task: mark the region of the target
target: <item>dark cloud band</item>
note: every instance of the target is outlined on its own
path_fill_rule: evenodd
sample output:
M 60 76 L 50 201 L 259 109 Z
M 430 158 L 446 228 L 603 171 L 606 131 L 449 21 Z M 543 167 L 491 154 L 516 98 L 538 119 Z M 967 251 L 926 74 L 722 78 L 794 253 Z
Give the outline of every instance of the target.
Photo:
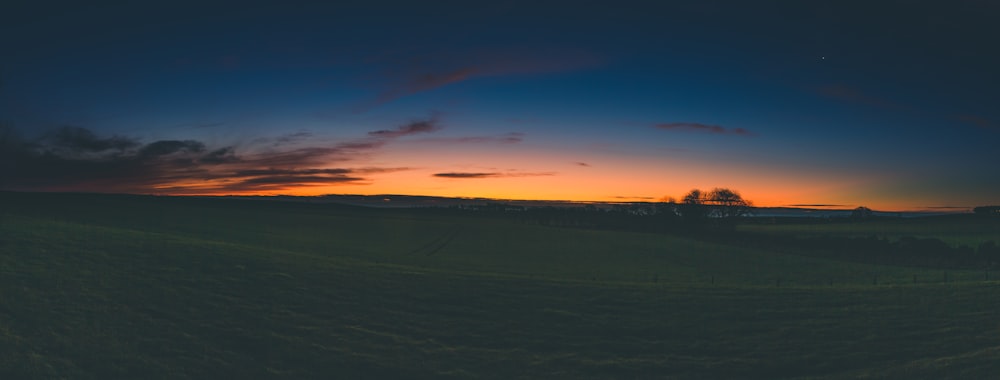
M 556 173 L 547 172 L 535 173 L 513 172 L 444 172 L 433 174 L 433 177 L 459 179 L 470 179 L 493 178 L 527 177 L 544 176 L 552 176 Z
M 87 129 L 78 127 L 62 127 L 34 139 L 23 138 L 20 132 L 10 127 L 0 127 L 0 189 L 30 191 L 83 191 L 182 194 L 241 193 L 263 191 L 280 191 L 305 186 L 370 183 L 368 175 L 406 170 L 410 168 L 329 168 L 330 163 L 345 162 L 380 148 L 390 139 L 411 133 L 426 133 L 438 129 L 434 120 L 414 122 L 400 127 L 388 134 L 372 133 L 374 137 L 322 146 L 292 147 L 288 149 L 238 153 L 235 146 L 210 148 L 204 143 L 194 140 L 165 140 L 143 143 L 136 139 L 121 136 L 101 137 Z M 307 134 L 279 137 L 305 138 Z

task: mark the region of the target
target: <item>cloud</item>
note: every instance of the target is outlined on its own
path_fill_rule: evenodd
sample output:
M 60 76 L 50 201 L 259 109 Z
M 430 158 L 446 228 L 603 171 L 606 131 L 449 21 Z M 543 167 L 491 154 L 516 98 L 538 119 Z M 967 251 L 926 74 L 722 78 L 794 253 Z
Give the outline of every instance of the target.
M 433 116 L 426 120 L 417 120 L 390 130 L 380 130 L 369 132 L 367 135 L 383 139 L 393 139 L 409 135 L 434 132 L 441 129 L 437 116 Z
M 397 167 L 329 168 L 332 163 L 349 161 L 380 147 L 387 141 L 385 137 L 372 137 L 325 146 L 311 146 L 292 149 L 238 152 L 236 147 L 229 146 L 209 148 L 205 143 L 194 140 L 162 140 L 145 143 L 121 136 L 101 137 L 86 128 L 72 127 L 60 128 L 34 139 L 27 139 L 11 127 L 0 126 L 0 189 L 27 191 L 82 191 L 171 194 L 223 194 L 280 191 L 306 186 L 370 183 L 369 175 L 409 170 Z M 398 131 L 418 131 L 427 128 L 409 124 Z
M 151 157 L 164 156 L 180 152 L 181 153 L 199 153 L 205 150 L 205 145 L 200 142 L 192 140 L 186 140 L 182 141 L 176 140 L 161 140 L 147 145 L 141 148 L 138 153 L 140 156 Z
M 506 143 L 519 143 L 523 141 L 525 134 L 518 132 L 507 133 L 505 136 L 499 138 L 499 142 Z
M 447 142 L 466 143 L 491 143 L 514 144 L 523 142 L 525 134 L 518 132 L 512 132 L 499 136 L 476 136 L 464 137 L 442 140 Z
M 200 162 L 207 164 L 219 164 L 236 162 L 240 159 L 235 156 L 235 151 L 233 147 L 224 147 L 211 151 L 200 158 Z
M 591 167 L 591 165 L 587 163 L 583 162 L 574 162 L 573 164 L 577 166 L 587 167 Z
M 850 207 L 853 205 L 839 204 L 790 204 L 789 207 Z
M 136 141 L 127 137 L 115 136 L 104 138 L 99 138 L 89 130 L 84 128 L 71 126 L 64 126 L 42 136 L 42 141 L 50 148 L 58 150 L 79 153 L 98 153 L 113 150 L 121 151 L 135 147 L 140 144 Z
M 304 141 L 307 141 L 315 136 L 313 133 L 305 131 L 300 131 L 273 137 L 260 137 L 252 140 L 251 144 L 264 144 L 276 147 L 298 144 Z
M 437 73 L 431 72 L 423 73 L 407 78 L 400 83 L 380 93 L 373 102 L 376 104 L 383 104 L 404 96 L 410 95 L 444 86 L 448 84 L 460 82 L 468 79 L 474 75 L 481 74 L 481 70 L 471 67 L 466 67 Z
M 244 158 L 248 160 L 253 160 L 258 166 L 297 167 L 328 164 L 332 162 L 345 161 L 358 158 L 376 151 L 382 148 L 393 140 L 409 135 L 431 133 L 442 129 L 437 113 L 425 119 L 415 120 L 392 129 L 369 131 L 364 138 L 317 146 L 305 146 L 260 154 Z M 306 137 L 305 132 L 282 136 L 276 139 L 297 139 Z M 271 144 L 271 148 L 280 148 L 286 144 Z M 257 143 L 271 141 L 266 139 L 256 139 Z
M 340 143 L 335 145 L 336 149 L 345 150 L 362 151 L 367 150 L 371 150 L 379 148 L 385 145 L 386 142 L 383 140 L 375 140 L 371 141 L 358 141 L 346 142 Z
M 477 78 L 498 76 L 538 74 L 570 71 L 596 66 L 600 60 L 588 52 L 569 50 L 559 50 L 494 49 L 486 50 L 452 52 L 423 52 L 416 54 L 391 54 L 381 57 L 375 64 L 382 67 L 383 71 L 381 76 L 384 82 L 375 98 L 360 107 L 359 112 L 404 97 Z
M 302 184 L 314 184 L 319 183 L 324 184 L 361 181 L 365 178 L 348 176 L 340 174 L 336 175 L 321 176 L 315 175 L 298 175 L 276 176 L 268 176 L 251 178 L 242 181 L 242 184 L 279 184 L 288 185 L 293 184 L 297 185 Z
M 317 146 L 297 148 L 284 151 L 268 151 L 252 153 L 247 153 L 238 157 L 240 163 L 245 166 L 254 168 L 263 167 L 288 168 L 296 168 L 321 165 L 333 162 L 345 161 L 351 158 L 350 149 L 346 149 L 337 145 L 332 146 Z
M 516 144 L 524 141 L 525 135 L 524 133 L 516 132 L 513 132 L 498 136 L 474 136 L 447 138 L 448 137 L 436 138 L 428 138 L 419 140 L 419 142 L 454 144 L 472 143 L 483 144 L 491 143 L 508 144 Z
M 552 176 L 556 173 L 548 172 L 531 173 L 517 172 L 445 172 L 441 173 L 436 173 L 432 176 L 442 178 L 463 179 L 497 178 L 523 177 L 546 176 Z
M 335 168 L 333 169 L 252 169 L 235 171 L 233 174 L 237 176 L 278 176 L 301 175 L 341 175 L 351 173 L 353 170 L 340 168 Z
M 449 178 L 489 178 L 498 177 L 503 173 L 488 173 L 466 172 L 446 172 L 442 173 L 436 173 L 432 175 L 436 177 Z
M 701 131 L 713 134 L 737 135 L 744 136 L 752 136 L 756 134 L 743 128 L 736 128 L 728 129 L 721 126 L 690 122 L 670 122 L 668 123 L 661 123 L 654 126 L 656 128 L 666 130 L 689 131 Z

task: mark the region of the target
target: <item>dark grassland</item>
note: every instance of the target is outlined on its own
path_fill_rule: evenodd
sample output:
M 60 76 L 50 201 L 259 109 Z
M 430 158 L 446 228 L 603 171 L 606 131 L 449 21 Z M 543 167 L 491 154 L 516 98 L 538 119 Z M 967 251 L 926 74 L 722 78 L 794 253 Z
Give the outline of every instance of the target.
M 383 210 L 334 205 L 240 200 L 97 195 L 0 193 L 0 378 L 846 378 L 990 378 L 1000 371 L 1000 283 L 986 280 L 984 270 L 879 265 L 777 250 L 676 235 L 543 227 L 501 219 L 439 214 L 420 210 Z M 938 219 L 938 225 L 883 221 L 885 228 L 919 236 L 954 236 L 962 242 L 999 235 L 995 221 Z M 822 234 L 820 227 L 749 226 L 761 234 Z M 981 235 L 954 230 L 956 222 Z

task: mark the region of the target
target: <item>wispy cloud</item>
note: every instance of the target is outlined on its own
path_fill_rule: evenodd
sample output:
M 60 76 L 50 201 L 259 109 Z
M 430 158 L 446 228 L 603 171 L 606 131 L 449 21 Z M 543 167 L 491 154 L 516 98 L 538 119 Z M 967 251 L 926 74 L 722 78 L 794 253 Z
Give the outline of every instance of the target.
M 442 72 L 426 72 L 411 76 L 402 80 L 401 82 L 380 93 L 374 101 L 375 105 L 386 103 L 401 97 L 421 92 L 430 90 L 450 84 L 460 82 L 468 79 L 474 76 L 480 76 L 484 75 L 482 68 L 465 67 L 463 68 L 455 69 Z
M 588 167 L 590 167 L 593 166 L 589 164 L 584 162 L 574 162 L 573 164 L 577 166 Z
M 314 137 L 313 133 L 306 131 L 295 132 L 289 133 L 275 137 L 262 137 L 254 140 L 254 143 L 268 144 L 275 147 L 300 143 Z
M 538 74 L 576 70 L 597 65 L 599 61 L 594 55 L 579 51 L 529 51 L 521 49 L 451 52 L 423 52 L 416 54 L 391 54 L 380 58 L 383 68 L 382 78 L 384 82 L 375 98 L 359 107 L 359 112 L 404 97 L 477 78 L 497 76 Z
M 505 134 L 496 136 L 477 136 L 455 137 L 445 137 L 427 138 L 419 140 L 417 142 L 452 144 L 462 144 L 466 143 L 481 144 L 488 144 L 492 143 L 501 144 L 516 144 L 524 141 L 525 133 L 515 132 Z
M 192 140 L 161 140 L 142 146 L 137 153 L 140 157 L 157 157 L 171 155 L 177 153 L 188 153 L 197 154 L 205 151 L 205 145 L 200 142 Z
M 667 123 L 661 123 L 654 125 L 655 128 L 674 131 L 690 131 L 707 132 L 713 134 L 751 136 L 756 134 L 744 128 L 734 128 L 730 129 L 718 125 L 714 125 L 691 122 L 669 122 Z
M 110 151 L 121 151 L 139 146 L 138 142 L 128 138 L 120 136 L 113 136 L 105 138 L 101 138 L 97 136 L 89 130 L 84 128 L 69 126 L 65 126 L 45 134 L 41 139 L 42 143 L 47 145 L 51 149 L 57 149 L 64 153 L 100 153 Z
M 241 181 L 242 184 L 279 184 L 286 185 L 293 184 L 297 185 L 308 184 L 327 184 L 345 182 L 354 182 L 364 180 L 364 178 L 356 177 L 352 177 L 345 175 L 289 175 L 285 176 L 265 176 L 252 178 Z
M 512 132 L 498 136 L 484 136 L 462 137 L 453 139 L 454 142 L 465 143 L 493 143 L 514 144 L 522 142 L 526 134 L 518 132 Z
M 404 167 L 349 167 L 348 163 L 376 151 L 392 140 L 413 133 L 427 133 L 439 129 L 434 119 L 411 122 L 391 130 L 375 131 L 360 139 L 308 146 L 268 145 L 268 149 L 240 148 L 233 146 L 211 147 L 197 140 L 162 140 L 146 143 L 134 138 L 119 136 L 102 137 L 85 128 L 64 127 L 31 139 L 25 138 L 13 128 L 0 126 L 0 189 L 13 190 L 84 191 L 183 194 L 248 193 L 263 191 L 279 191 L 310 186 L 371 183 L 371 175 L 409 170 Z M 304 134 L 290 134 L 267 141 L 305 138 Z M 341 167 L 331 168 L 332 163 Z
M 789 207 L 850 207 L 853 205 L 841 204 L 790 204 Z
M 216 149 L 200 157 L 200 161 L 207 164 L 219 164 L 230 163 L 239 161 L 239 158 L 235 154 L 234 148 L 230 146 Z
M 394 129 L 373 131 L 368 133 L 369 136 L 385 139 L 393 139 L 409 135 L 434 132 L 441 129 L 437 116 L 436 115 L 426 120 L 418 120 L 400 126 Z
M 241 170 L 233 172 L 234 175 L 239 176 L 289 176 L 312 175 L 342 175 L 352 173 L 353 171 L 349 169 L 338 168 L 328 169 L 275 169 L 253 169 Z
M 434 177 L 458 179 L 470 179 L 493 178 L 527 177 L 548 176 L 552 176 L 556 174 L 552 172 L 537 172 L 533 173 L 527 172 L 444 172 L 442 173 L 437 173 L 433 174 Z
M 449 178 L 492 178 L 501 176 L 502 173 L 490 172 L 446 172 L 442 173 L 436 173 L 432 175 L 436 177 Z

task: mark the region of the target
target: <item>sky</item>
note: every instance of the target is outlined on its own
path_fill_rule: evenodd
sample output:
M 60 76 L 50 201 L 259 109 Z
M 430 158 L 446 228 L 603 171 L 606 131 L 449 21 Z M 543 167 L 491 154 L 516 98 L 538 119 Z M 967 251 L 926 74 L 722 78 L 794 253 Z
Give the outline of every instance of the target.
M 620 1 L 599 3 L 523 1 L 149 2 L 5 2 L 0 26 L 0 190 L 69 191 L 180 195 L 211 194 L 392 194 L 554 200 L 629 202 L 679 198 L 692 189 L 731 188 L 759 206 L 869 207 L 879 210 L 963 209 L 1000 202 L 1000 98 L 998 2 L 989 0 L 929 1 Z

